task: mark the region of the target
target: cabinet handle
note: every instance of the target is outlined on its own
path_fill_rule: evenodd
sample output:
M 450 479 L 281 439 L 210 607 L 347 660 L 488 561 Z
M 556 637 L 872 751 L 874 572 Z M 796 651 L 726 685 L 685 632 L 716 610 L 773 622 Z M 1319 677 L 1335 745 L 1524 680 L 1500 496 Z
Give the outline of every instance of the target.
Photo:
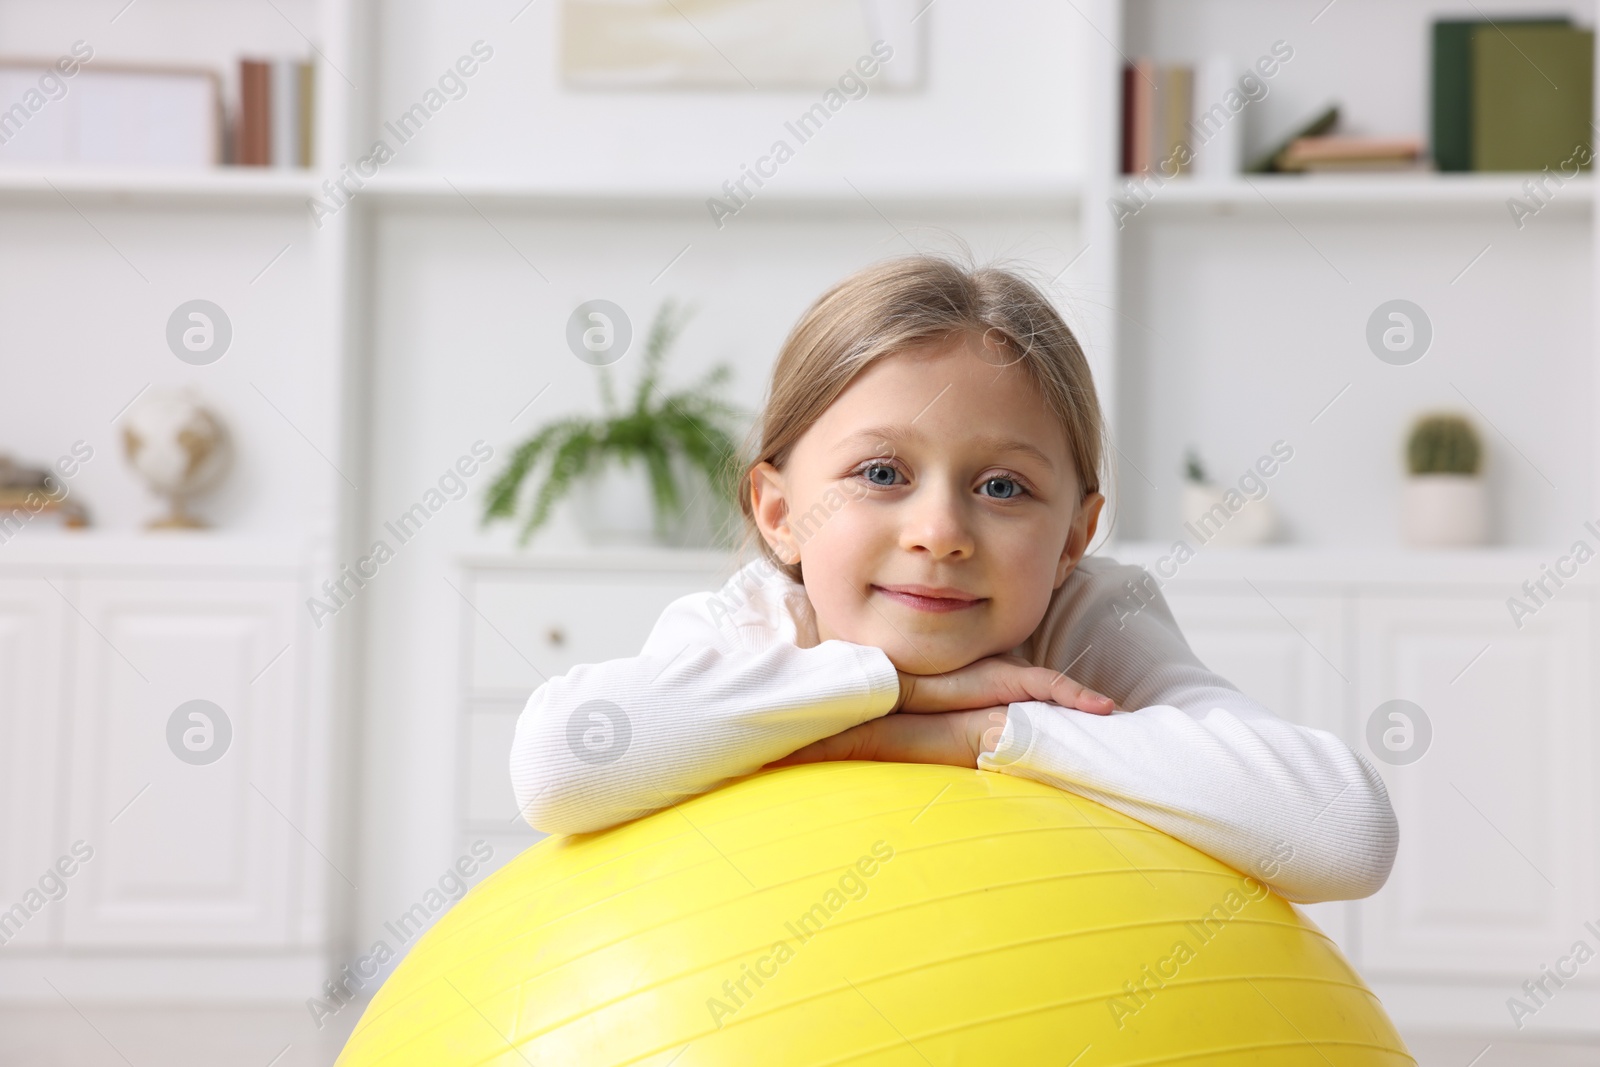
M 563 629 L 558 626 L 553 626 L 547 631 L 546 638 L 548 643 L 553 646 L 562 646 L 566 640 L 566 635 Z

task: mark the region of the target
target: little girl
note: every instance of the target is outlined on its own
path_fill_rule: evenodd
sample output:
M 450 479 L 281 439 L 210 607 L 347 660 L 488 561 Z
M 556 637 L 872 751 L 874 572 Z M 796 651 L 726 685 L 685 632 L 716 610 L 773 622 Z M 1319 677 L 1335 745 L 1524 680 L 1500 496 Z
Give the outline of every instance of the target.
M 759 449 L 741 484 L 741 506 L 765 556 L 737 572 L 720 591 L 685 596 L 666 608 L 638 656 L 578 667 L 536 689 L 518 721 L 510 759 L 515 796 L 526 821 L 545 833 L 587 833 L 644 815 L 766 767 L 825 759 L 943 763 L 1029 777 L 1095 800 L 1195 846 L 1301 903 L 1368 896 L 1385 884 L 1398 846 L 1398 826 L 1377 771 L 1332 734 L 1283 721 L 1199 663 L 1141 568 L 1085 554 L 1101 512 L 1102 420 L 1086 359 L 1067 326 L 1039 290 L 1015 274 L 918 256 L 870 266 L 833 287 L 803 315 L 780 351 L 759 430 Z M 1155 595 L 1138 614 L 1115 610 L 1131 579 Z

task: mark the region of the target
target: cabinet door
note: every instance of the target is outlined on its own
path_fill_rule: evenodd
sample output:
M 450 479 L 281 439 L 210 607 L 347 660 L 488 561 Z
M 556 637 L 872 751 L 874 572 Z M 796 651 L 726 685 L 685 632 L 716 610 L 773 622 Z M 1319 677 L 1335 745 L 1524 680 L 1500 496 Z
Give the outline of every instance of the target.
M 1303 726 L 1332 732 L 1360 752 L 1344 718 L 1352 676 L 1344 646 L 1343 603 L 1337 592 L 1317 596 L 1257 582 L 1258 591 L 1243 583 L 1219 583 L 1209 589 L 1167 587 L 1163 592 L 1188 643 L 1202 663 L 1279 717 Z M 1351 923 L 1351 903 L 1337 901 L 1295 905 L 1359 964 Z
M 304 651 L 294 646 L 297 584 L 289 580 L 85 580 L 79 585 L 73 713 L 71 811 L 72 831 L 96 850 L 65 903 L 65 940 L 69 945 L 260 946 L 286 943 L 303 863 L 326 863 L 298 828 L 306 822 L 294 760 L 304 733 L 300 670 Z M 180 706 L 201 699 L 215 708 L 188 709 L 173 722 Z
M 61 577 L 0 577 L 0 908 L 9 908 L 31 889 L 39 892 L 39 881 L 70 845 L 58 818 L 64 803 L 60 740 L 67 724 L 61 707 L 66 581 Z M 60 910 L 42 905 L 25 923 L 0 915 L 0 942 L 12 946 L 36 945 L 51 942 Z M 46 884 L 51 896 L 61 892 L 52 878 Z
M 1597 824 L 1591 794 L 1590 603 L 1582 590 L 1569 589 L 1516 628 L 1502 596 L 1406 598 L 1362 597 L 1358 608 L 1359 688 L 1358 719 L 1365 723 L 1386 702 L 1401 698 L 1422 708 L 1432 735 L 1416 760 L 1398 765 L 1367 743 L 1366 750 L 1382 774 L 1400 823 L 1400 850 L 1388 884 L 1360 905 L 1362 956 L 1371 972 L 1475 973 L 1519 978 L 1536 972 L 1539 961 L 1570 947 L 1596 897 L 1593 852 Z M 1379 727 L 1397 729 L 1393 744 L 1418 746 L 1423 735 L 1384 711 Z

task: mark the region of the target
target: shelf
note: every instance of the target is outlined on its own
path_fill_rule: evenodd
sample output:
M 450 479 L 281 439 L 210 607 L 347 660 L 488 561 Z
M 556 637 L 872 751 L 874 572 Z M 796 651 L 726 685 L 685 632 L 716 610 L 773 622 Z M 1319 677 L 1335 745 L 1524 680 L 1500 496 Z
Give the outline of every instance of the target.
M 1286 544 L 1270 544 L 1245 547 L 1198 546 L 1189 562 L 1179 565 L 1169 581 L 1238 582 L 1245 578 L 1256 581 L 1401 585 L 1414 584 L 1447 584 L 1461 587 L 1463 592 L 1480 592 L 1483 585 L 1495 588 L 1503 596 L 1515 591 L 1524 579 L 1539 576 L 1541 564 L 1547 565 L 1568 552 L 1570 546 L 1552 545 L 1547 548 L 1497 545 L 1452 549 L 1374 548 L 1370 549 L 1321 547 Z M 1154 567 L 1158 561 L 1171 556 L 1174 540 L 1109 542 L 1094 552 L 1124 563 Z M 1580 567 L 1577 578 L 1566 579 L 1567 584 L 1593 588 L 1600 585 L 1600 577 Z
M 651 187 L 634 184 L 562 184 L 512 176 L 458 175 L 432 171 L 386 171 L 366 183 L 357 198 L 373 198 L 385 204 L 416 206 L 454 206 L 466 209 L 483 202 L 534 209 L 564 210 L 569 208 L 648 213 L 687 210 L 705 213 L 707 198 L 722 195 L 716 184 L 674 183 Z M 972 181 L 936 181 L 897 184 L 893 189 L 840 177 L 832 181 L 773 181 L 750 197 L 749 209 L 756 213 L 775 207 L 827 214 L 871 214 L 879 210 L 914 208 L 994 214 L 1075 214 L 1082 192 L 1074 179 L 994 182 Z
M 1172 179 L 1158 189 L 1151 184 L 1146 204 L 1137 210 L 1130 223 L 1149 217 L 1258 212 L 1269 214 L 1288 208 L 1344 213 L 1394 211 L 1443 213 L 1493 210 L 1510 218 L 1507 201 L 1514 197 L 1536 208 L 1524 186 L 1537 174 L 1447 174 L 1427 173 L 1414 175 L 1344 175 L 1334 176 L 1250 175 L 1215 181 L 1187 178 Z M 1594 198 L 1594 178 L 1584 174 L 1559 188 L 1549 181 L 1550 194 L 1539 214 L 1547 210 L 1565 213 L 1589 208 Z M 1114 194 L 1137 208 L 1137 203 L 1123 191 L 1139 187 L 1120 175 L 1112 187 Z
M 68 169 L 0 169 L 0 204 L 8 200 L 67 200 L 73 203 L 207 203 L 303 207 L 308 198 L 324 196 L 322 172 L 231 167 L 190 171 Z M 354 202 L 403 207 L 456 207 L 466 210 L 483 203 L 537 210 L 588 210 L 631 213 L 705 212 L 707 199 L 721 194 L 713 183 L 653 186 L 558 184 L 514 176 L 459 175 L 428 171 L 381 172 L 358 189 Z M 864 181 L 853 184 L 841 177 L 832 183 L 804 182 L 774 183 L 757 191 L 748 206 L 756 214 L 778 207 L 807 214 L 870 215 L 878 211 L 914 209 L 994 215 L 1073 214 L 1079 209 L 1080 189 L 1075 181 L 939 182 L 900 184 L 889 190 Z
M 278 170 L 266 168 L 220 167 L 206 170 L 166 170 L 74 168 L 44 169 L 0 169 L 0 203 L 10 200 L 66 199 L 72 203 L 92 202 L 163 203 L 202 202 L 303 207 L 306 199 L 319 194 L 322 178 L 316 171 Z
M 316 548 L 312 536 L 299 533 L 268 534 L 212 530 L 190 531 L 151 531 L 99 529 L 74 530 L 53 528 L 36 530 L 26 528 L 4 544 L 0 559 L 0 572 L 13 576 L 43 568 L 91 569 L 130 566 L 160 566 L 187 570 L 199 567 L 292 569 L 305 566 Z

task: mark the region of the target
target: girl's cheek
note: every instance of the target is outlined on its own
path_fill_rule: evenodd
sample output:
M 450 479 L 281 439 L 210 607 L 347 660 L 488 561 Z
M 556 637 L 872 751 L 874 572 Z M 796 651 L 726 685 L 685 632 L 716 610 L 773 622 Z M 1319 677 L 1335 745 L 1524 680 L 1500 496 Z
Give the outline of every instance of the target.
M 839 490 L 849 501 L 861 501 L 870 490 L 858 479 L 851 477 L 846 479 L 837 486 Z

